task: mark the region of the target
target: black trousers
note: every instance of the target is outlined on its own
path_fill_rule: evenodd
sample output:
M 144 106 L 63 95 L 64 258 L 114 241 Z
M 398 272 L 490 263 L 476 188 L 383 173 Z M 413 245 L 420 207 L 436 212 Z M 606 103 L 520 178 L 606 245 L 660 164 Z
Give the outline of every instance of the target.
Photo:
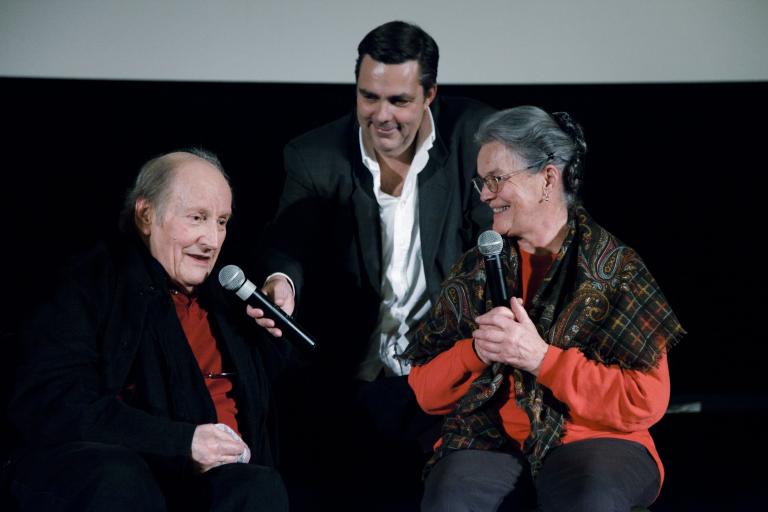
M 30 450 L 15 458 L 11 467 L 10 490 L 14 505 L 21 511 L 135 511 L 196 510 L 241 511 L 250 510 L 283 512 L 288 510 L 288 499 L 280 474 L 272 468 L 248 464 L 229 464 L 217 467 L 201 474 L 179 469 L 180 465 L 163 463 L 158 460 L 147 460 L 133 451 L 120 446 L 85 442 L 73 442 L 50 448 Z
M 292 389 L 283 389 L 279 395 L 282 470 L 289 490 L 292 512 L 327 510 L 339 512 L 364 510 L 370 512 L 398 510 L 417 510 L 423 489 L 421 478 L 422 469 L 438 437 L 441 417 L 426 415 L 419 407 L 405 377 L 385 377 L 369 383 L 350 379 L 334 379 L 332 375 L 317 374 L 310 381 L 306 372 L 292 381 Z
M 613 439 L 593 439 L 557 446 L 548 454 L 535 481 L 531 480 L 528 463 L 521 454 L 466 450 L 454 452 L 439 461 L 427 478 L 422 506 L 422 512 L 506 511 L 535 509 L 545 512 L 603 512 L 630 511 L 633 506 L 649 506 L 656 497 L 660 483 L 660 476 L 654 460 L 642 445 L 628 441 Z

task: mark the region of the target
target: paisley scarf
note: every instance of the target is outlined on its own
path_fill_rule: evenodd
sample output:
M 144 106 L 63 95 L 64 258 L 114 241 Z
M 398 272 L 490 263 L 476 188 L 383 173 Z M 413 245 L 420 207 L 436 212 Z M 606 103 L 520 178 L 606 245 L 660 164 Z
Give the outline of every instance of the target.
M 637 253 L 596 223 L 580 204 L 570 211 L 566 238 L 531 303 L 528 313 L 546 343 L 565 349 L 576 347 L 588 358 L 602 364 L 643 371 L 656 366 L 663 352 L 674 346 L 685 333 L 655 281 Z M 512 372 L 515 402 L 527 413 L 531 426 L 530 434 L 523 444 L 523 450 L 535 475 L 549 449 L 560 444 L 568 414 L 567 406 L 558 400 L 529 373 L 500 363 L 495 363 L 484 370 L 444 421 L 440 445 L 425 468 L 425 475 L 434 464 L 451 451 L 470 448 L 501 451 L 514 449 L 503 429 L 499 409 L 510 392 L 500 391 L 510 381 L 507 377 Z M 473 319 L 491 308 L 490 294 L 487 290 L 483 257 L 476 248 L 464 254 L 454 266 L 428 317 L 423 321 L 403 356 L 416 365 L 423 365 L 461 339 L 470 338 L 477 325 Z M 506 239 L 502 258 L 506 283 L 512 297 L 521 295 L 519 252 L 513 240 Z

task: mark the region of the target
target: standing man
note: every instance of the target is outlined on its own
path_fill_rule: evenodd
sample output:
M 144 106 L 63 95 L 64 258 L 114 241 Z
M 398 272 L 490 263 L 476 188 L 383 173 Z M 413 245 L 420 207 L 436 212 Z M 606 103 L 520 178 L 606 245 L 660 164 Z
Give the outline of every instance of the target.
M 356 109 L 344 117 L 301 136 L 287 144 L 284 151 L 286 180 L 276 217 L 266 231 L 264 292 L 290 314 L 299 303 L 297 314 L 303 325 L 319 339 L 318 363 L 301 375 L 308 380 L 313 396 L 327 398 L 333 392 L 332 407 L 349 407 L 344 395 L 355 389 L 379 429 L 414 437 L 419 434 L 418 408 L 405 380 L 410 364 L 397 358 L 408 344 L 408 337 L 419 320 L 425 315 L 455 259 L 475 243 L 477 232 L 490 224 L 491 212 L 472 192 L 471 180 L 475 173 L 477 149 L 472 137 L 482 118 L 493 110 L 469 99 L 438 98 L 436 81 L 439 54 L 436 42 L 418 26 L 395 20 L 375 28 L 359 43 L 356 67 Z M 248 309 L 250 314 L 276 337 L 283 334 L 261 310 Z M 376 445 L 376 439 L 368 437 L 363 442 Z
M 226 236 L 232 198 L 229 181 L 215 155 L 195 150 L 165 154 L 145 164 L 126 200 L 121 237 L 104 243 L 75 261 L 59 287 L 22 335 L 24 354 L 8 416 L 20 439 L 10 467 L 10 484 L 15 505 L 21 510 L 233 510 L 285 511 L 288 507 L 286 491 L 274 463 L 269 431 L 270 376 L 283 358 L 280 345 L 264 340 L 246 317 L 226 303 L 221 289 L 209 279 Z

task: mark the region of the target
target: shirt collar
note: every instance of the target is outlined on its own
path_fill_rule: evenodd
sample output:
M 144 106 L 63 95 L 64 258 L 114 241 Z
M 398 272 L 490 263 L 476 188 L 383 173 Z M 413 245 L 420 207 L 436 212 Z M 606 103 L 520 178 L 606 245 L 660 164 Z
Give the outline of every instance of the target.
M 429 130 L 424 133 L 420 129 L 417 139 L 418 148 L 413 158 L 412 162 L 416 160 L 418 155 L 428 152 L 432 147 L 436 138 L 434 124 L 434 120 L 430 108 L 426 108 L 429 122 Z M 362 131 L 362 127 L 358 127 L 358 133 L 359 145 L 363 163 L 368 170 L 377 172 L 380 170 L 378 162 L 373 151 L 369 151 L 364 142 Z

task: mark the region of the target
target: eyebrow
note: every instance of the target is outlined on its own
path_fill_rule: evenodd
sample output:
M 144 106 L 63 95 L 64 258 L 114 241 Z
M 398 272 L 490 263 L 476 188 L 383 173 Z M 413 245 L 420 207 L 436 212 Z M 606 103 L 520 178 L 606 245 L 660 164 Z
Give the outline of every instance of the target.
M 363 95 L 370 96 L 374 96 L 378 97 L 378 95 L 362 87 L 358 87 L 358 92 Z
M 197 213 L 204 214 L 210 217 L 214 216 L 212 211 L 205 207 L 196 207 L 192 206 L 185 211 L 188 213 Z M 216 218 L 225 217 L 232 217 L 232 210 L 224 213 L 219 214 Z
M 416 97 L 412 95 L 407 93 L 401 93 L 396 95 L 386 96 L 387 100 L 391 102 L 400 101 L 413 101 Z M 370 97 L 381 98 L 378 94 L 372 92 L 362 87 L 358 87 L 358 90 L 361 95 Z
M 412 101 L 416 98 L 415 97 L 410 95 L 411 94 L 402 93 L 402 94 L 391 96 L 387 98 L 392 102 L 399 101 Z

